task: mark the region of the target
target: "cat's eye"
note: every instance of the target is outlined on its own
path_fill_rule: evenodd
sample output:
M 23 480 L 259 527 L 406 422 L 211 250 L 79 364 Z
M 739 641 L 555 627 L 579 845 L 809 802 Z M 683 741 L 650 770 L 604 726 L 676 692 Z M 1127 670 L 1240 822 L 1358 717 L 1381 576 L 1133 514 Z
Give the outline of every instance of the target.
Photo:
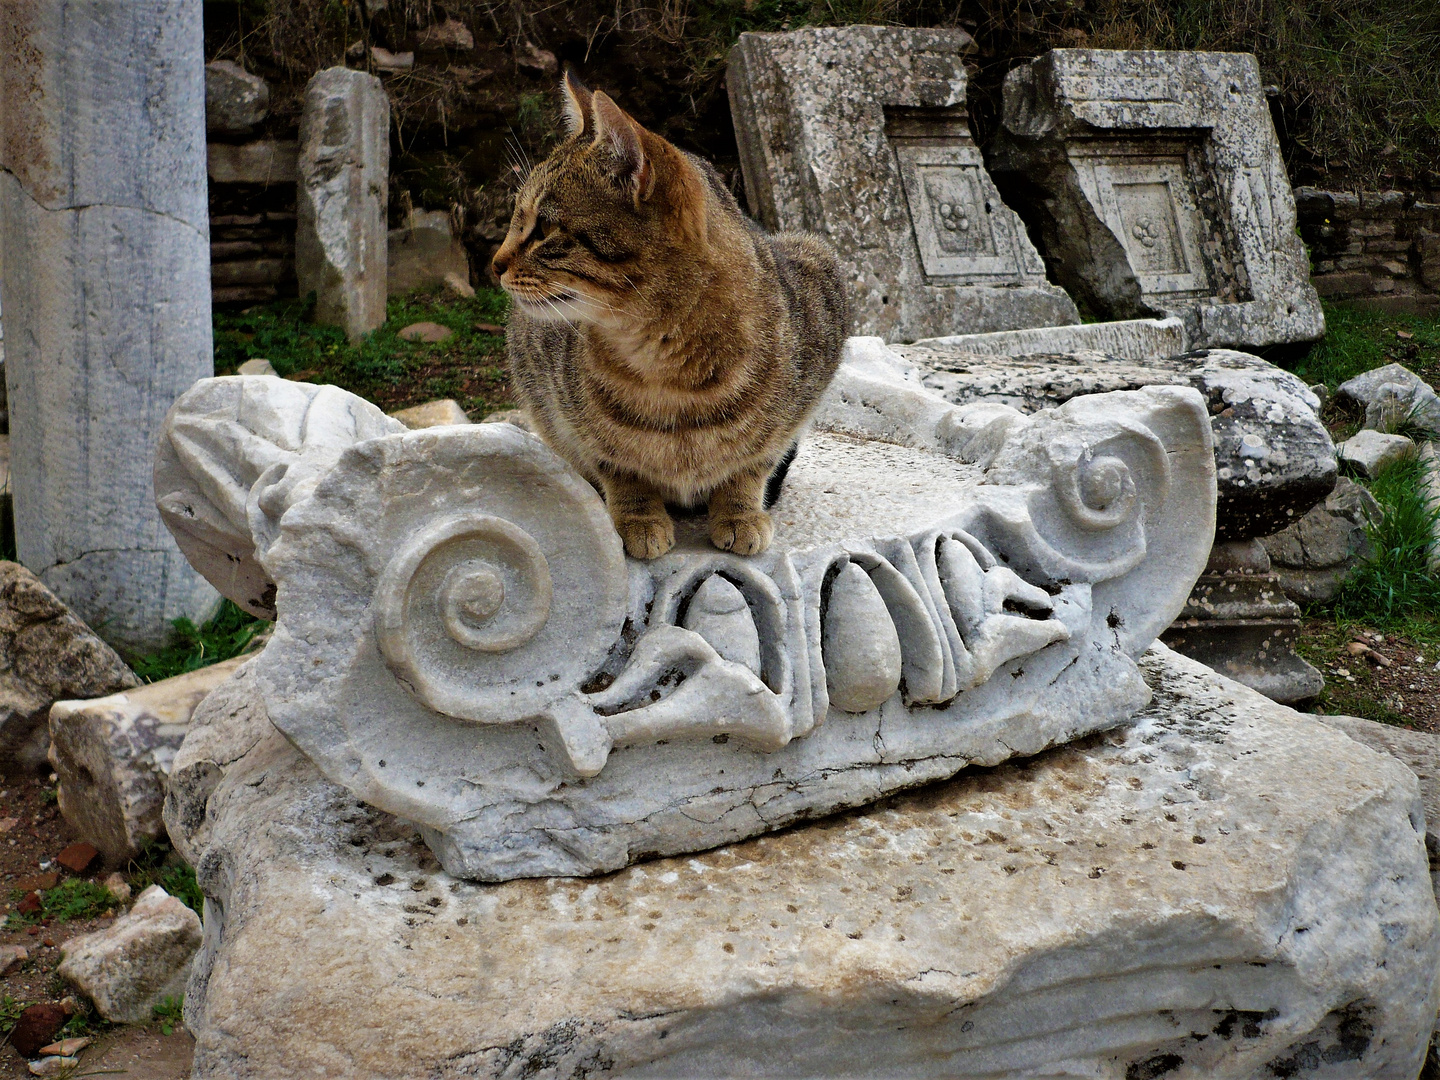
M 555 232 L 558 227 L 553 220 L 545 218 L 537 219 L 535 230 L 538 233 L 541 240 L 548 239 Z

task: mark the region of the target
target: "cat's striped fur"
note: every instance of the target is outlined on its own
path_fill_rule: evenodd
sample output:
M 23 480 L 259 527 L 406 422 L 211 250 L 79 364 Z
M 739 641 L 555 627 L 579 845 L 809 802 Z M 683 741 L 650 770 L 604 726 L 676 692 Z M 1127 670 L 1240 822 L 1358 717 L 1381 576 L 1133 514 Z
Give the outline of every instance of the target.
M 748 555 L 766 549 L 773 531 L 763 504 L 767 480 L 790 448 L 837 367 L 848 319 L 846 294 L 834 254 L 820 238 L 801 234 L 766 235 L 749 221 L 713 169 L 641 127 L 602 92 L 590 93 L 567 74 L 563 88 L 570 135 L 532 173 L 519 195 L 508 235 L 494 258 L 494 270 L 514 300 L 506 347 L 515 391 L 538 435 L 601 488 L 628 554 L 649 559 L 665 553 L 675 541 L 665 503 L 708 507 L 711 540 L 717 547 Z

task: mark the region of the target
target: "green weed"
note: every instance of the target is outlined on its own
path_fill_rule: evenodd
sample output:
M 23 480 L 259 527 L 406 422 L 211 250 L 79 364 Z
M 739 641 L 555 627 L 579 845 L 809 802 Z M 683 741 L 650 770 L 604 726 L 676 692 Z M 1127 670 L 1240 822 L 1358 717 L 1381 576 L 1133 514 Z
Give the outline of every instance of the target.
M 55 1036 L 53 1041 L 76 1037 L 96 1036 L 108 1030 L 116 1025 L 100 1016 L 92 1001 L 83 995 L 77 995 L 78 1009 Z M 65 986 L 55 996 L 74 992 L 70 987 Z
M 160 1022 L 162 1035 L 168 1036 L 172 1034 L 176 1026 L 183 1023 L 183 995 L 178 997 L 166 996 L 157 1004 L 153 1008 L 154 1018 Z
M 167 840 L 154 839 L 145 843 L 138 854 L 127 865 L 126 876 L 133 893 L 137 895 L 152 884 L 159 884 L 167 893 L 178 898 L 203 918 L 203 896 L 192 867 L 180 861 Z
M 21 1013 L 32 1003 L 19 1000 L 6 993 L 0 1000 L 0 1034 L 7 1036 L 15 1028 Z
M 249 614 L 230 601 L 225 600 L 216 616 L 198 628 L 187 618 L 174 619 L 171 644 L 158 653 L 133 659 L 130 666 L 145 682 L 152 682 L 201 668 L 242 654 L 250 645 L 255 636 L 267 627 L 268 623 Z
M 1440 612 L 1440 577 L 1431 570 L 1428 562 L 1439 512 L 1426 502 L 1422 487 L 1425 465 L 1416 457 L 1392 466 L 1373 480 L 1369 487 L 1383 511 L 1382 519 L 1367 526 L 1375 554 L 1352 573 L 1335 599 L 1333 611 L 1340 620 L 1364 621 L 1370 625 L 1392 627 L 1402 622 L 1426 620 Z
M 7 917 L 5 927 L 11 930 L 33 925 L 46 918 L 54 922 L 65 922 L 77 919 L 97 918 L 119 907 L 118 899 L 102 885 L 80 878 L 71 878 L 41 893 L 41 910 L 25 914 L 13 910 Z M 19 890 L 12 890 L 12 902 L 20 900 L 25 894 Z

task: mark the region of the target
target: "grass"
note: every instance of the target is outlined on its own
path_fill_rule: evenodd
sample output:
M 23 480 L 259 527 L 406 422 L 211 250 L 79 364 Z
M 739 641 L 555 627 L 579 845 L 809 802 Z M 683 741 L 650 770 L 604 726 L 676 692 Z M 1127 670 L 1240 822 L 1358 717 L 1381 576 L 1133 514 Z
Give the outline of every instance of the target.
M 1440 512 L 1427 504 L 1422 488 L 1425 465 L 1414 457 L 1391 466 L 1370 483 L 1370 490 L 1383 510 L 1383 518 L 1366 527 L 1375 553 L 1349 576 L 1334 600 L 1333 611 L 1338 620 L 1362 621 L 1386 628 L 1397 628 L 1404 624 L 1433 624 L 1440 611 L 1440 578 L 1430 569 L 1428 561 Z
M 1351 573 L 1332 602 L 1307 609 L 1307 629 L 1297 647 L 1304 657 L 1324 670 L 1351 640 L 1369 629 L 1405 639 L 1428 650 L 1440 648 L 1440 578 L 1430 569 L 1428 558 L 1435 539 L 1437 512 L 1426 503 L 1422 487 L 1424 465 L 1417 458 L 1399 463 L 1365 483 L 1380 505 L 1383 517 L 1366 525 L 1374 554 Z M 1323 383 L 1332 391 L 1341 383 L 1361 373 L 1391 363 L 1401 363 L 1434 385 L 1440 384 L 1440 318 L 1378 313 L 1335 303 L 1325 303 L 1327 335 L 1297 367 L 1296 373 L 1309 384 Z M 1329 678 L 1323 700 L 1326 710 L 1402 725 L 1414 722 L 1367 688 L 1366 682 Z M 1361 412 L 1332 401 L 1323 415 L 1337 440 L 1353 433 L 1363 419 Z M 1421 433 L 1401 428 L 1412 437 Z
M 509 406 L 508 383 L 503 367 L 503 324 L 508 316 L 508 297 L 499 289 L 480 289 L 473 299 L 454 299 L 420 293 L 389 299 L 385 324 L 355 344 L 348 341 L 340 329 L 313 323 L 314 297 L 255 306 L 239 313 L 217 311 L 214 316 L 216 374 L 230 374 L 247 359 L 266 358 L 280 375 L 300 381 L 335 384 L 391 411 L 441 397 L 454 397 L 477 421 L 487 412 Z M 453 336 L 441 344 L 407 342 L 397 335 L 406 326 L 426 320 L 452 329 Z
M 223 601 L 220 611 L 210 620 L 198 627 L 189 619 L 184 617 L 174 620 L 171 643 L 162 651 L 133 659 L 130 666 L 139 677 L 149 683 L 188 672 L 241 655 L 270 623 L 251 615 L 227 599 Z
M 1440 380 L 1440 318 L 1380 313 L 1325 301 L 1326 335 L 1296 367 L 1295 373 L 1308 384 L 1322 383 L 1333 389 L 1343 382 L 1366 371 L 1392 363 L 1402 363 L 1433 384 Z

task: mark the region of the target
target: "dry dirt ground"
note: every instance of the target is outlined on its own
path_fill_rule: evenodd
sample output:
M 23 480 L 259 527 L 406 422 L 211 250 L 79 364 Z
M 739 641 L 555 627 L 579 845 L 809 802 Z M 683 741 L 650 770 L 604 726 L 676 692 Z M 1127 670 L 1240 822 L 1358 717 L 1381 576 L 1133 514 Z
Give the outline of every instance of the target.
M 1323 672 L 1327 687 L 1317 702 L 1308 709 L 1332 715 L 1354 715 L 1440 735 L 1440 650 L 1434 643 L 1423 644 L 1395 634 L 1386 634 L 1361 626 L 1340 630 L 1333 621 L 1307 619 L 1298 645 L 1303 656 Z M 1368 650 L 1363 652 L 1354 645 L 1365 645 Z
M 9 777 L 0 781 L 0 918 L 7 920 L 29 878 L 56 871 L 61 881 L 76 876 L 54 862 L 59 852 L 79 839 L 55 807 L 54 785 L 42 779 Z M 178 1024 L 169 1035 L 162 1034 L 160 1023 L 114 1027 L 98 1022 L 87 1031 L 97 1041 L 81 1053 L 77 1077 L 102 1071 L 109 1075 L 134 1077 L 138 1080 L 181 1080 L 189 1075 L 194 1043 Z M 29 959 L 0 979 L 0 1012 L 8 1025 L 20 1008 L 39 1002 L 59 1002 L 74 993 L 56 974 L 65 940 L 111 924 L 113 916 L 36 925 L 18 930 L 0 925 L 0 945 L 21 945 L 29 951 Z M 0 1050 L 0 1080 L 30 1078 L 27 1062 L 8 1042 Z M 100 883 L 110 871 L 97 861 L 83 877 Z

